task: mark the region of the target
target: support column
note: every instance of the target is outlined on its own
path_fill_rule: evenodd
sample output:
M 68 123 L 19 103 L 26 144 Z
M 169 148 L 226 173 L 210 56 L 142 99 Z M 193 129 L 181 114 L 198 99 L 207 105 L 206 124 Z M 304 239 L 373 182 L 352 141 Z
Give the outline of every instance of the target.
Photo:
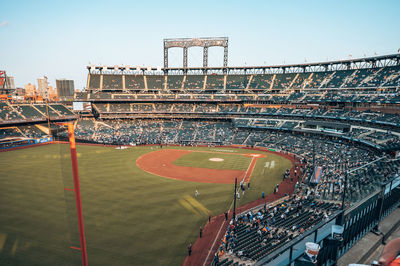
M 208 48 L 206 45 L 203 49 L 203 67 L 206 68 L 208 67 Z
M 168 68 L 168 47 L 167 49 L 164 45 L 164 68 Z
M 188 62 L 188 49 L 189 48 L 185 47 L 183 49 L 183 68 L 187 68 Z
M 102 90 L 103 88 L 103 75 L 101 72 L 100 77 L 100 87 L 99 85 L 100 88 L 98 89 Z
M 87 85 L 86 89 L 88 90 L 89 88 L 91 75 L 89 70 L 87 81 Z
M 223 64 L 224 68 L 226 68 L 228 64 L 228 46 L 224 46 L 224 57 L 223 61 L 224 60 Z

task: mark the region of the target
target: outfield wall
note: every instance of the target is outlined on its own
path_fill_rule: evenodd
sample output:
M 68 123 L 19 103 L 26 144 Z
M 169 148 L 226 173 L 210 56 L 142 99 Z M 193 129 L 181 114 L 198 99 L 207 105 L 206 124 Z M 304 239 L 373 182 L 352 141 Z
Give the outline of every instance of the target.
M 20 140 L 8 142 L 4 142 L 0 144 L 0 152 L 2 152 L 14 150 L 27 148 L 37 146 L 49 144 L 53 143 L 53 138 L 51 137 L 47 137 L 49 138 L 33 139 Z

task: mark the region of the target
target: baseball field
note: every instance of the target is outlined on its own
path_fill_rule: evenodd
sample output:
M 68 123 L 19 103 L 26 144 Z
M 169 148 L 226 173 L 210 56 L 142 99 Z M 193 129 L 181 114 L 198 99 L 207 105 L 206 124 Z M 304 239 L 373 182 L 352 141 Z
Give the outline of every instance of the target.
M 231 208 L 232 204 L 235 177 L 250 182 L 250 189 L 246 189 L 245 194 L 240 193 L 238 207 L 260 198 L 262 191 L 266 194 L 272 193 L 274 186 L 281 181 L 284 171 L 293 165 L 290 161 L 276 154 L 253 150 L 223 147 L 214 148 L 200 147 L 164 147 L 148 146 L 119 149 L 112 147 L 78 145 L 77 149 L 84 220 L 89 265 L 180 265 L 186 256 L 186 246 L 198 237 L 200 227 L 208 221 L 209 214 L 217 215 Z M 78 245 L 77 235 L 74 195 L 70 190 L 72 183 L 68 144 L 52 144 L 37 147 L 0 153 L 0 265 L 81 265 L 79 251 L 70 247 Z

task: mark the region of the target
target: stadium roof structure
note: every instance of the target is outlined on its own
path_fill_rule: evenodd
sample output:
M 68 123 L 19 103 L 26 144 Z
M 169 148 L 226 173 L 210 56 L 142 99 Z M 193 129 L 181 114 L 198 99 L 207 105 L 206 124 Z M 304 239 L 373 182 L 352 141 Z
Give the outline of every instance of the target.
M 208 47 L 219 46 L 224 48 L 223 68 L 226 68 L 228 60 L 228 37 L 204 37 L 202 38 L 180 38 L 164 39 L 164 69 L 168 69 L 168 49 L 176 47 L 183 48 L 183 67 L 187 69 L 188 61 L 188 48 L 197 46 L 199 47 L 203 47 L 203 68 L 206 68 L 208 65 Z
M 369 57 L 354 59 L 349 59 L 321 62 L 283 65 L 257 66 L 218 67 L 191 67 L 175 68 L 146 67 L 134 66 L 136 67 L 126 66 L 99 66 L 91 65 L 87 66 L 89 73 L 101 73 L 105 72 L 109 74 L 144 74 L 149 75 L 172 74 L 254 74 L 266 74 L 289 73 L 300 73 L 325 71 L 347 70 L 369 68 L 391 66 L 400 66 L 400 53 L 396 54 Z

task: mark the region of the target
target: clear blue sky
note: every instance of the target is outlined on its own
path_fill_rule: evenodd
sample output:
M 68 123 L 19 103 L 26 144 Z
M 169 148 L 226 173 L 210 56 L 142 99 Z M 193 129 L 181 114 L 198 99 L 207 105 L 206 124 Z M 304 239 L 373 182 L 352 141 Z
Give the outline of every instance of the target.
M 346 58 L 350 55 L 357 57 L 397 53 L 400 46 L 400 1 L 339 0 L 333 1 L 291 1 L 285 0 L 273 1 L 131 1 L 31 1 L 5 0 L 0 3 L 0 69 L 5 69 L 8 75 L 14 76 L 17 87 L 29 83 L 36 83 L 37 78 L 45 73 L 54 87 L 56 78 L 67 78 L 75 80 L 75 87 L 81 89 L 85 84 L 87 73 L 86 67 L 89 63 L 105 65 L 126 64 L 130 65 L 163 66 L 163 38 L 223 36 L 229 37 L 229 66 L 274 64 L 311 62 Z M 222 50 L 215 48 L 209 51 L 211 65 L 222 65 Z M 198 48 L 189 49 L 189 60 L 196 66 L 201 66 L 202 54 Z M 177 66 L 181 64 L 181 50 L 173 49 L 170 53 L 170 66 Z

